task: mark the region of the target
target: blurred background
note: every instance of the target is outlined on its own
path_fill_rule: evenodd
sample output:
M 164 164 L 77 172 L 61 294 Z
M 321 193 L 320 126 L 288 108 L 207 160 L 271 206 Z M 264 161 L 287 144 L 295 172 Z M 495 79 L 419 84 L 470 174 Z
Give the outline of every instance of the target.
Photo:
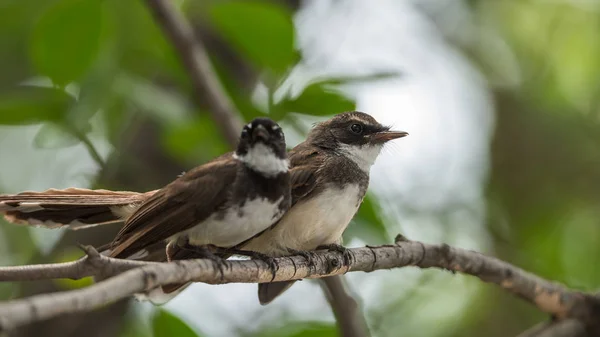
M 600 278 L 600 176 L 600 0 L 385 0 L 241 1 L 175 0 L 205 44 L 222 82 L 246 120 L 266 114 L 283 125 L 290 148 L 300 142 L 312 124 L 341 111 L 358 109 L 411 135 L 386 147 L 371 172 L 371 192 L 344 236 L 346 246 L 389 243 L 397 233 L 430 243 L 447 243 L 493 255 L 535 273 L 582 290 L 598 289 Z M 146 191 L 166 184 L 182 172 L 228 150 L 228 146 L 207 112 L 206 98 L 194 95 L 188 74 L 142 0 L 0 0 L 0 193 L 71 187 Z M 273 337 L 336 336 L 338 332 L 331 311 L 317 281 L 302 281 L 268 306 L 259 306 L 254 284 L 213 285 L 195 284 L 162 308 L 127 300 L 91 313 L 58 318 L 19 330 L 17 336 L 266 336 Z M 349 274 L 345 277 L 363 311 L 372 336 L 512 336 L 547 318 L 528 304 L 474 278 L 441 271 L 406 269 Z M 18 227 L 0 220 L 0 264 L 13 265 L 72 260 L 82 255 L 74 243 L 103 243 L 111 239 L 118 227 L 74 232 Z M 88 280 L 0 284 L 0 296 L 3 300 L 86 286 L 92 281 Z

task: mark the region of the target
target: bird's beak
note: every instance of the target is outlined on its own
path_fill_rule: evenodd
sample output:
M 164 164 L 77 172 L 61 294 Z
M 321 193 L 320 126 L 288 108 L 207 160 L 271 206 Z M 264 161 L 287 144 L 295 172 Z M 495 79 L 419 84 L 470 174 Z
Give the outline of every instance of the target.
M 408 133 L 403 131 L 383 131 L 375 133 L 371 136 L 371 140 L 373 143 L 377 143 L 382 144 L 391 140 L 404 137 L 408 135 Z
M 267 141 L 270 137 L 269 133 L 265 127 L 264 126 L 259 124 L 253 131 L 252 134 L 252 138 L 254 142 L 259 141 L 257 140 Z

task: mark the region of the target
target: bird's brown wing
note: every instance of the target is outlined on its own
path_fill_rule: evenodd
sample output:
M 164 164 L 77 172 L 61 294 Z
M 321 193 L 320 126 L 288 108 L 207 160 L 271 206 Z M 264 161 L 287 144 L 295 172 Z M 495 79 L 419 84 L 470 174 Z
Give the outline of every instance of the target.
M 178 233 L 193 227 L 219 209 L 225 206 L 228 199 L 228 186 L 234 181 L 237 170 L 237 161 L 225 156 L 222 160 L 217 160 L 198 167 L 186 173 L 162 189 L 147 200 L 127 219 L 124 226 L 118 234 L 113 242 L 110 256 L 120 258 L 127 257 L 148 246 L 160 241 L 165 240 Z
M 322 154 L 317 147 L 300 144 L 288 153 L 291 167 L 290 172 L 291 185 L 292 207 L 299 201 L 311 193 L 317 184 L 317 172 L 322 164 L 323 163 Z

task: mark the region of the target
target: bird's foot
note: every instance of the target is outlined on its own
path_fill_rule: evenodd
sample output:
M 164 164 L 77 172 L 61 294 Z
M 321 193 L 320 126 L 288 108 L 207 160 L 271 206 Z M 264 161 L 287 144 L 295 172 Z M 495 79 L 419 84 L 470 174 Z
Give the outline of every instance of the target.
M 327 250 L 331 252 L 338 252 L 342 253 L 344 266 L 348 266 L 352 263 L 353 256 L 350 250 L 347 248 L 341 245 L 337 244 L 324 244 L 326 245 L 321 245 L 316 248 L 318 250 Z
M 185 244 L 179 246 L 181 249 L 195 253 L 194 254 L 194 258 L 205 259 L 210 260 L 219 271 L 222 278 L 224 274 L 224 270 L 223 268 L 225 261 L 221 256 L 217 255 L 222 249 L 213 245 L 207 245 L 195 246 L 190 244 L 186 242 Z
M 286 250 L 289 254 L 290 255 L 298 255 L 304 257 L 307 261 L 308 267 L 312 269 L 314 266 L 315 268 L 314 254 L 313 252 L 304 250 L 299 250 L 288 248 Z
M 272 280 L 274 280 L 277 271 L 279 267 L 274 257 L 261 253 L 253 251 L 236 249 L 230 248 L 232 249 L 224 249 L 227 253 L 238 255 L 250 257 L 251 259 L 260 260 L 267 264 L 272 274 Z

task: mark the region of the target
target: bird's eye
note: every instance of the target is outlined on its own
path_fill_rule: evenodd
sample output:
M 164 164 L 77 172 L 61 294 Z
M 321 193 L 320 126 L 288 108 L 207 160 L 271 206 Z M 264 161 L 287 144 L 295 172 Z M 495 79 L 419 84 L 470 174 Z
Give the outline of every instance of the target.
M 352 124 L 350 128 L 353 133 L 357 134 L 361 134 L 363 131 L 363 126 L 360 124 Z
M 247 139 L 249 136 L 249 132 L 247 128 L 245 128 L 242 130 L 241 137 L 243 139 Z

